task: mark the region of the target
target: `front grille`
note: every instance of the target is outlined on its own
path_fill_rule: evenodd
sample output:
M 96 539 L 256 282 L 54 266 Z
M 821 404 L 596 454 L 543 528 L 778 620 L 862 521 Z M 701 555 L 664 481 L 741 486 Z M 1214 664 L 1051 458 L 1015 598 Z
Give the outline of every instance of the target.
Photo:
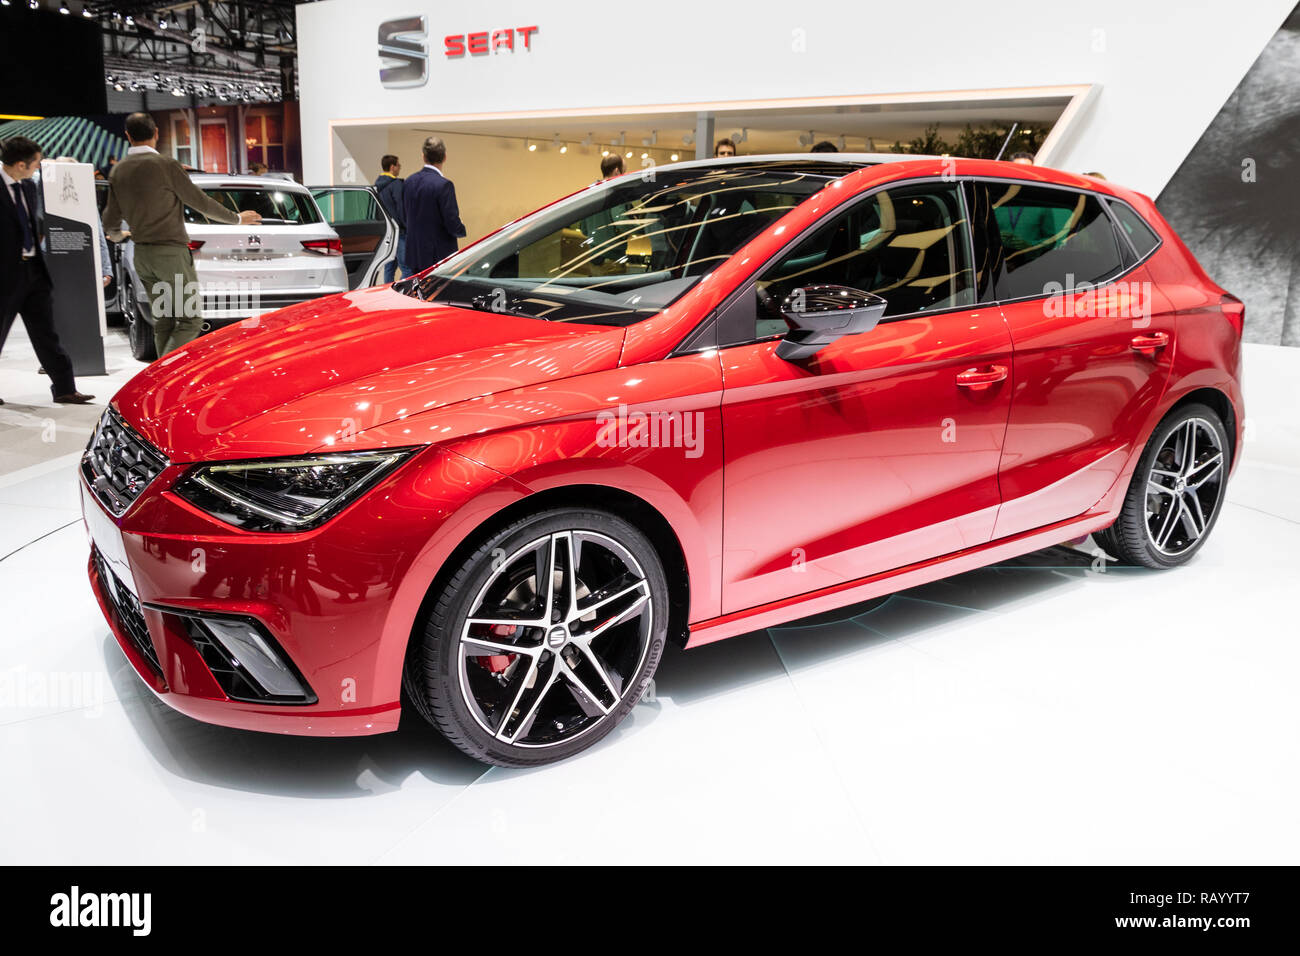
M 162 676 L 159 659 L 144 618 L 139 600 L 122 582 L 110 568 L 97 548 L 94 552 L 95 564 L 102 588 L 117 616 L 121 626 L 134 646 L 144 657 L 158 676 Z
M 115 516 L 121 516 L 169 463 L 163 455 L 125 424 L 110 406 L 101 416 L 82 459 L 82 470 L 87 483 L 100 502 Z

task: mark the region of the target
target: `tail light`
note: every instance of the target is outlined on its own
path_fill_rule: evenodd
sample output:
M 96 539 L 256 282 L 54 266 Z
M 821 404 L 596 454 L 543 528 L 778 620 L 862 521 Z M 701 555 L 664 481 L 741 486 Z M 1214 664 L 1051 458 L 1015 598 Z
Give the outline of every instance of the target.
M 342 256 L 341 240 L 337 238 L 332 239 L 302 240 L 301 244 L 305 250 L 316 254 L 330 256 Z
M 188 243 L 188 247 L 191 253 L 199 251 L 206 242 L 203 240 L 190 240 Z
M 1234 327 L 1239 337 L 1243 334 L 1245 306 L 1243 302 L 1235 296 L 1225 293 L 1221 298 L 1220 307 L 1225 316 Z

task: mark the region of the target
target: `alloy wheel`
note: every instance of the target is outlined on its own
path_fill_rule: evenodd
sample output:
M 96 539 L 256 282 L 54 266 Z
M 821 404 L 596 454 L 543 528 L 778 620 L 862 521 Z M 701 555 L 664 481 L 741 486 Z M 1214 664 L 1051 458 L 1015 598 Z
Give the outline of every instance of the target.
M 542 536 L 494 562 L 494 571 L 478 593 L 459 631 L 458 667 L 461 692 L 474 720 L 498 741 L 512 746 L 542 748 L 568 743 L 599 726 L 619 707 L 643 664 L 652 634 L 653 606 L 647 575 L 629 550 L 612 537 L 594 531 L 570 529 Z
M 1153 460 L 1147 477 L 1145 522 L 1148 537 L 1154 549 L 1167 556 L 1177 556 L 1191 549 L 1206 533 L 1220 504 L 1224 488 L 1225 459 L 1218 432 L 1210 422 L 1195 416 L 1179 424 L 1167 437 Z

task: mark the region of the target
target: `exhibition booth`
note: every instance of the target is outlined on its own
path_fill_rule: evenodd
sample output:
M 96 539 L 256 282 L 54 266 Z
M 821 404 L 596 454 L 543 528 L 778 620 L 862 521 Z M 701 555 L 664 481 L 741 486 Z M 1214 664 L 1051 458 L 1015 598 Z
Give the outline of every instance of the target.
M 1184 70 L 1189 50 L 1204 45 L 1204 24 L 1196 18 L 1105 0 L 1066 20 L 1038 3 L 1013 3 L 994 15 L 947 20 L 941 11 L 918 21 L 913 7 L 838 2 L 749 16 L 729 5 L 701 5 L 669 0 L 627 15 L 597 15 L 586 6 L 492 2 L 464 12 L 425 0 L 378 0 L 368 3 L 319 2 L 298 8 L 304 177 L 307 183 L 372 181 L 382 154 L 397 153 L 409 173 L 420 166 L 418 145 L 427 134 L 445 135 L 449 145 L 448 173 L 457 183 L 471 238 L 596 178 L 601 152 L 619 148 L 633 165 L 711 154 L 714 139 L 747 133 L 739 153 L 803 151 L 820 139 L 870 152 L 922 136 L 935 123 L 950 142 L 969 123 L 1039 123 L 1047 132 L 1036 152 L 1039 163 L 1078 172 L 1097 171 L 1155 197 L 1159 193 L 1276 29 L 1284 4 L 1263 4 L 1234 12 L 1233 29 L 1216 36 L 1213 55 L 1198 58 L 1196 71 Z

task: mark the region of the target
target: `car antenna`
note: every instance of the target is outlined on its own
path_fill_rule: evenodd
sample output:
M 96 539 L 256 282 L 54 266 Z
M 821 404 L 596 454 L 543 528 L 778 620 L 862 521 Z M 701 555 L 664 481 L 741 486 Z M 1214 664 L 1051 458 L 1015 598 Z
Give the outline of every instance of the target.
M 1001 160 L 1005 152 L 1010 144 L 1011 140 L 1018 128 L 1018 121 L 1014 121 L 1008 134 L 997 154 L 994 160 Z

